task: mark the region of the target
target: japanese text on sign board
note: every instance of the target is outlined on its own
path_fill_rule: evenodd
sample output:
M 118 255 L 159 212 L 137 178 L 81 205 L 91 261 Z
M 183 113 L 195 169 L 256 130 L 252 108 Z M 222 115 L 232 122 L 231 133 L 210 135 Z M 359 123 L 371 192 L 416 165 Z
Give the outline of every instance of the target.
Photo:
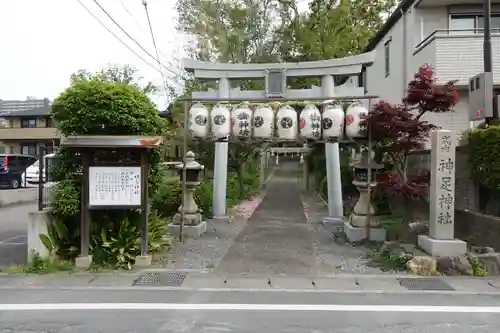
M 437 224 L 453 224 L 454 198 L 454 181 L 455 165 L 452 138 L 450 135 L 444 135 L 439 142 L 439 148 L 440 156 L 436 171 L 435 169 L 437 184 L 436 192 L 437 208 Z

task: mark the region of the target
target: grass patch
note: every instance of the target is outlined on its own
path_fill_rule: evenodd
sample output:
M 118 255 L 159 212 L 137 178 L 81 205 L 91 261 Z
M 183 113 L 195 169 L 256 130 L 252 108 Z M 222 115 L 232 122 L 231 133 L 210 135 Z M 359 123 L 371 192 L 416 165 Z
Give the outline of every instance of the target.
M 14 275 L 17 274 L 48 274 L 63 271 L 73 271 L 74 267 L 73 263 L 68 261 L 62 261 L 46 259 L 41 258 L 40 254 L 38 252 L 32 251 L 31 256 L 31 263 L 24 265 L 16 265 L 8 267 L 2 270 L 5 273 Z

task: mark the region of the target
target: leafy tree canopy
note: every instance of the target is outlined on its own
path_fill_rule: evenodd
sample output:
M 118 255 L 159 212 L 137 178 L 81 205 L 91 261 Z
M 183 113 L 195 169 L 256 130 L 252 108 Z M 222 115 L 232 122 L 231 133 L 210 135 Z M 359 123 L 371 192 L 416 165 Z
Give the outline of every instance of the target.
M 70 86 L 55 99 L 52 106 L 52 114 L 57 123 L 59 131 L 64 135 L 162 135 L 166 127 L 166 121 L 159 116 L 156 108 L 145 93 L 134 84 L 108 82 L 98 75 L 87 77 L 79 77 L 73 80 Z
M 108 67 L 95 73 L 92 73 L 87 70 L 83 69 L 78 70 L 77 72 L 71 75 L 71 82 L 80 79 L 85 79 L 89 80 L 93 78 L 98 78 L 105 81 L 116 83 L 121 83 L 134 85 L 143 92 L 148 94 L 159 92 L 159 87 L 154 84 L 150 81 L 144 83 L 144 78 L 138 75 L 138 70 L 130 65 L 126 65 L 121 67 L 116 65 L 108 65 Z

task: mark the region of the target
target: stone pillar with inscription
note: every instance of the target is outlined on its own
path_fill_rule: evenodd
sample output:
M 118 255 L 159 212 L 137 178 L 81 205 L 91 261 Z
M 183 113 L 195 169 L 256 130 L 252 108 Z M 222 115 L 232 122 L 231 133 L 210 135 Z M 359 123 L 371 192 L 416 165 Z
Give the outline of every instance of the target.
M 456 256 L 465 254 L 467 247 L 465 242 L 454 238 L 455 185 L 455 152 L 456 140 L 454 131 L 444 130 L 439 130 L 431 133 L 431 170 L 430 193 L 430 208 L 429 235 L 420 235 L 418 241 L 419 246 L 434 257 L 441 256 Z

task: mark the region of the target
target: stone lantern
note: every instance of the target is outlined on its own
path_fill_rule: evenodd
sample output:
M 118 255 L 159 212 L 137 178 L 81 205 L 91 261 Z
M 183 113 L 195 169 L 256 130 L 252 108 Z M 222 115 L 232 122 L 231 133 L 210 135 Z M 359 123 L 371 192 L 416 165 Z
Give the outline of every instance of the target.
M 374 162 L 372 154 L 366 148 L 362 149 L 358 156 L 353 163 L 354 175 L 353 183 L 359 191 L 360 195 L 359 199 L 354 208 L 353 212 L 349 218 L 349 222 L 346 223 L 344 230 L 348 238 L 352 241 L 359 241 L 368 238 L 372 240 L 380 241 L 385 240 L 385 230 L 379 227 L 379 222 L 374 213 L 376 213 L 371 201 L 370 195 L 377 184 L 376 179 L 376 175 L 384 166 Z M 369 169 L 371 169 L 369 180 Z M 368 229 L 370 230 L 368 235 Z
M 195 154 L 189 150 L 186 155 L 186 189 L 183 200 L 184 205 L 179 206 L 178 212 L 173 219 L 173 223 L 170 227 L 178 232 L 182 218 L 182 213 L 184 213 L 184 227 L 183 234 L 193 237 L 199 236 L 206 231 L 206 222 L 202 220 L 202 216 L 199 211 L 199 209 L 194 199 L 194 194 L 195 190 L 200 184 L 200 175 L 204 167 L 195 160 Z M 175 166 L 178 170 L 181 182 L 184 180 L 184 162 Z

